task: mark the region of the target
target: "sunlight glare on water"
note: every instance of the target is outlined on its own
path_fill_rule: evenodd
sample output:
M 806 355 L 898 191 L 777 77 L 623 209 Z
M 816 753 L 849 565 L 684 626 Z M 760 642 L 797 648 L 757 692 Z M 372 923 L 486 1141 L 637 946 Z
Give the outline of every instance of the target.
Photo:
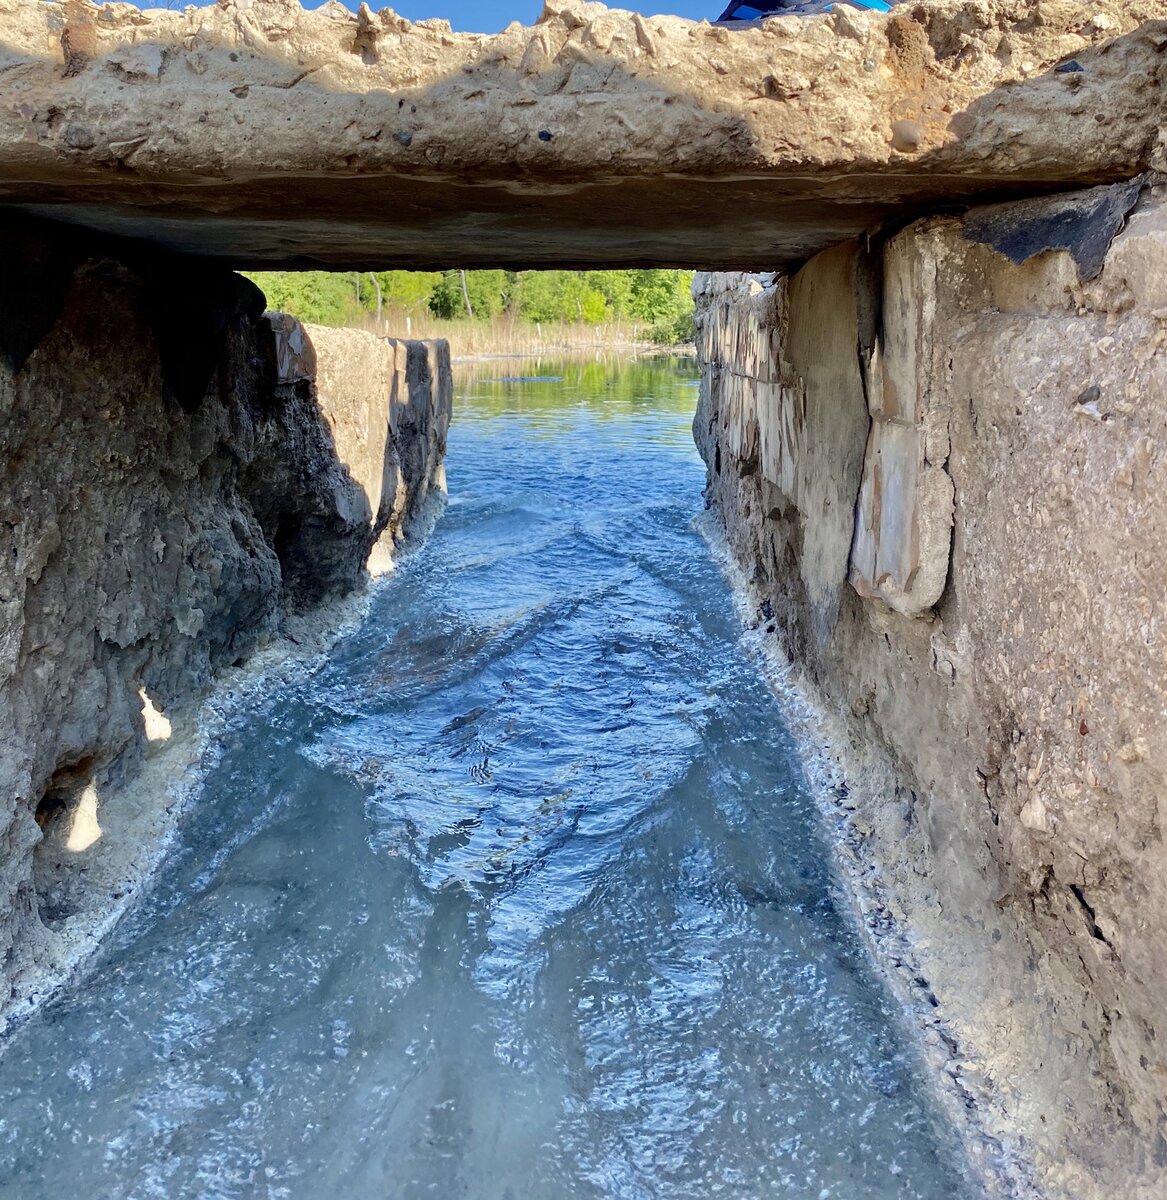
M 368 618 L 311 681 L 269 698 L 239 722 L 155 889 L 120 930 L 85 985 L 21 1030 L 0 1062 L 0 1195 L 27 1200 L 154 1198 L 569 1200 L 578 1197 L 782 1200 L 951 1200 L 966 1195 L 952 1141 L 932 1108 L 898 1024 L 834 888 L 824 840 L 777 703 L 742 647 L 731 596 L 692 520 L 701 512 L 703 471 L 688 431 L 697 394 L 691 362 L 665 358 L 618 364 L 545 363 L 476 369 L 459 390 L 449 452 L 450 506 L 429 544 L 377 589 Z

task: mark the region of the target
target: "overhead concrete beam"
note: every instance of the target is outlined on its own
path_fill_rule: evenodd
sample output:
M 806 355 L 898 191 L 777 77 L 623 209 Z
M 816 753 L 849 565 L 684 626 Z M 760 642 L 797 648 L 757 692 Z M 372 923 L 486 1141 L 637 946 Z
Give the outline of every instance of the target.
M 451 34 L 444 22 L 410 23 L 389 11 L 352 13 L 334 2 L 309 13 L 295 0 L 224 0 L 212 7 L 142 11 L 128 4 L 0 0 L 0 204 L 248 266 L 687 265 L 770 269 L 797 261 L 886 219 L 951 205 L 1122 179 L 1167 164 L 1164 144 L 1167 25 L 1158 0 L 936 0 L 879 14 L 847 9 L 816 18 L 781 17 L 739 30 L 552 0 L 536 27 L 512 26 L 493 36 Z

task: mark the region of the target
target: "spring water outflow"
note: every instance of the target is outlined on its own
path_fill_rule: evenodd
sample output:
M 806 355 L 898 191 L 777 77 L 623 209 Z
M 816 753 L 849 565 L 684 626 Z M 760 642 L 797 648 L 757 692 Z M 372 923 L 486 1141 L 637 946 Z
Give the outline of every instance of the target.
M 158 882 L 81 988 L 21 1031 L 0 1062 L 0 1196 L 34 1200 L 129 1197 L 306 1198 L 323 1196 L 559 1200 L 572 1197 L 923 1200 L 963 1196 L 957 1152 L 930 1103 L 894 1014 L 834 891 L 827 850 L 776 703 L 741 646 L 731 595 L 691 521 L 701 509 L 702 472 L 688 429 L 696 395 L 690 363 L 655 358 L 637 363 L 527 365 L 524 379 L 481 370 L 461 388 L 449 447 L 450 508 L 425 549 L 377 590 L 368 618 L 311 681 L 270 697 L 240 721 Z

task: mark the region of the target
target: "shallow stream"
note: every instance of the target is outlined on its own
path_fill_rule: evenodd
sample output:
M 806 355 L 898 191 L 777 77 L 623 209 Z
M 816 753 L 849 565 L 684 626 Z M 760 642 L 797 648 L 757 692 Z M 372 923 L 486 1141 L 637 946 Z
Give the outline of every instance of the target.
M 481 368 L 459 388 L 449 454 L 450 506 L 429 543 L 376 590 L 368 617 L 312 679 L 267 698 L 239 721 L 152 892 L 121 927 L 83 986 L 22 1028 L 0 1062 L 0 1195 L 27 1200 L 186 1198 L 565 1200 L 578 1197 L 780 1200 L 949 1200 L 966 1195 L 955 1152 L 834 884 L 827 846 L 776 701 L 743 647 L 731 594 L 694 524 L 704 475 L 688 429 L 697 395 L 691 363 L 659 358 L 638 363 L 523 365 L 531 379 L 502 379 L 514 366 Z

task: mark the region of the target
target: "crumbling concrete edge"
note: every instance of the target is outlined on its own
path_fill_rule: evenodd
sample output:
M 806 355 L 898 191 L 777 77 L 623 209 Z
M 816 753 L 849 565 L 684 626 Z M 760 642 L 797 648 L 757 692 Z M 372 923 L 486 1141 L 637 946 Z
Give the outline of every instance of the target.
M 149 751 L 140 771 L 120 789 L 103 799 L 103 812 L 116 814 L 119 807 L 134 809 L 139 798 L 145 800 L 143 816 L 157 819 L 135 849 L 136 853 L 120 894 L 103 912 L 91 911 L 82 928 L 70 927 L 70 944 L 50 969 L 42 969 L 39 979 L 0 1009 L 0 1058 L 12 1043 L 11 1035 L 46 1006 L 77 985 L 92 970 L 109 937 L 152 889 L 179 838 L 182 820 L 197 802 L 208 777 L 221 760 L 230 731 L 278 691 L 307 682 L 328 664 L 333 648 L 360 626 L 381 588 L 390 580 L 389 572 L 370 578 L 364 587 L 304 611 L 285 614 L 276 637 L 253 652 L 242 667 L 222 669 L 201 699 L 175 713 L 171 738 Z M 411 522 L 408 540 L 395 549 L 391 571 L 394 576 L 408 570 L 446 508 L 446 495 L 431 493 Z M 119 831 L 137 839 L 137 832 L 120 827 Z

